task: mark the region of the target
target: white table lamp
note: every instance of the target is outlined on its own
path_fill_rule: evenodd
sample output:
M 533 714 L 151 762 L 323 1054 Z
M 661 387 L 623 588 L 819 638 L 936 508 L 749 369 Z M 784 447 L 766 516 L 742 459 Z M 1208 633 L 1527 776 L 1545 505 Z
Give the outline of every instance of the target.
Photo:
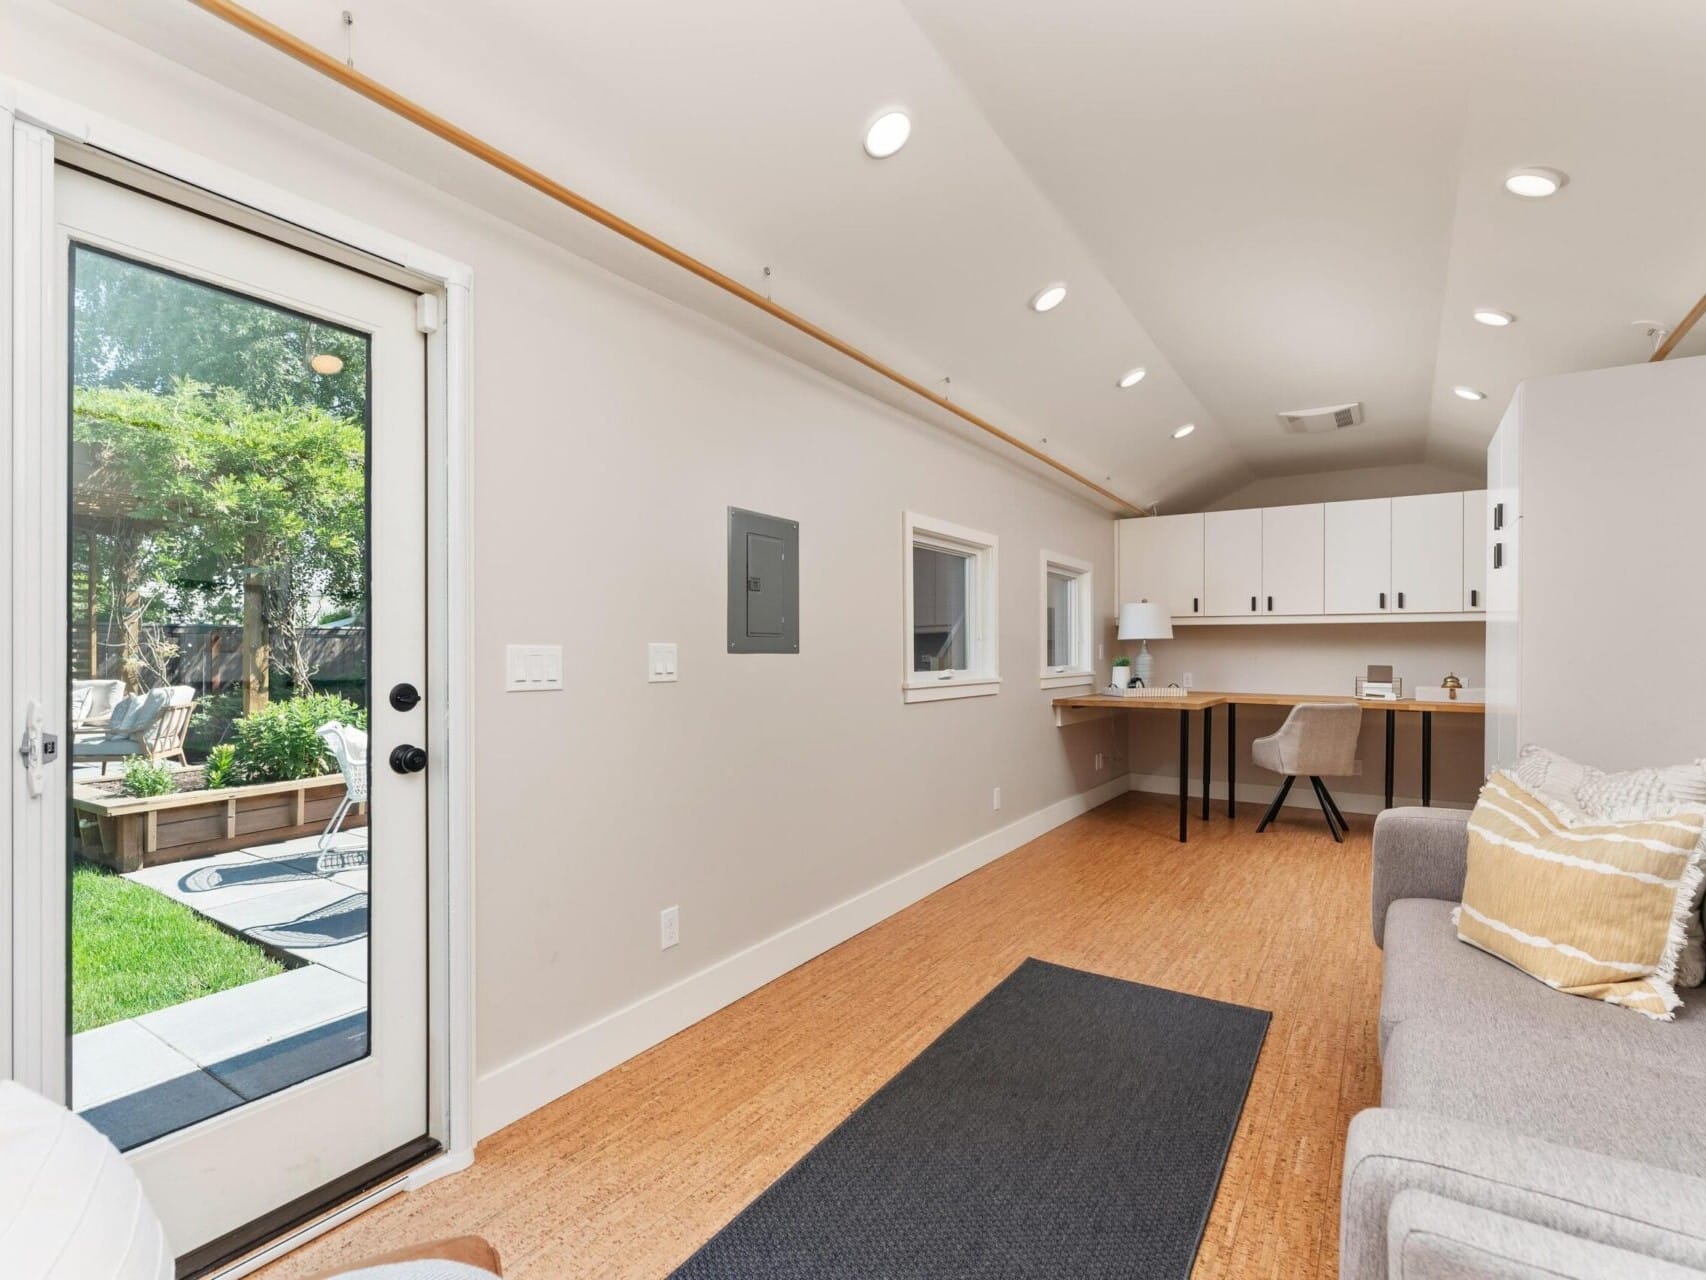
M 1147 647 L 1147 640 L 1174 638 L 1170 615 L 1162 604 L 1144 601 L 1122 604 L 1119 615 L 1117 637 L 1120 641 L 1137 640 L 1144 642 L 1134 661 L 1134 673 L 1145 687 L 1152 687 L 1153 661 Z

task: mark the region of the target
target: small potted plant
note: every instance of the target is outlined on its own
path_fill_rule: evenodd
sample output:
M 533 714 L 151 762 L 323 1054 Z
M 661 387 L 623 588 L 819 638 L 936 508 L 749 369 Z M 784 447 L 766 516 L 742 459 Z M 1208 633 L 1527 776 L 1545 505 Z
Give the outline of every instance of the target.
M 1126 689 L 1131 684 L 1132 669 L 1131 658 L 1122 656 L 1115 659 L 1112 665 L 1112 681 L 1114 686 L 1119 689 Z

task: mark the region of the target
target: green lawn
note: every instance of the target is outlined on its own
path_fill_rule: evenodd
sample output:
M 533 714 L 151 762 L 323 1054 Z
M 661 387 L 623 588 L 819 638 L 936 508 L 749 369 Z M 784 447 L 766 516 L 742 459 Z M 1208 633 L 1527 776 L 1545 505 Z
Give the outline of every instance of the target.
M 168 897 L 80 859 L 72 869 L 72 1020 L 74 1033 L 137 1016 L 283 972 L 285 968 L 254 945 L 241 941 Z

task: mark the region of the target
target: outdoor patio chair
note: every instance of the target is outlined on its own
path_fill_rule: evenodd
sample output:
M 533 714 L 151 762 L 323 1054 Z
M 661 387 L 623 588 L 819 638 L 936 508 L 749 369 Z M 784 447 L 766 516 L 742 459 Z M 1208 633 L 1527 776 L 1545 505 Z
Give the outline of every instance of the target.
M 73 762 L 100 762 L 103 776 L 108 763 L 142 758 L 155 762 L 174 758 L 187 765 L 184 747 L 196 697 L 194 688 L 187 686 L 160 686 L 143 695 L 126 695 L 112 707 L 104 733 L 96 737 L 72 743 Z
M 116 679 L 74 679 L 71 683 L 71 712 L 73 736 L 100 736 L 106 732 L 111 711 L 116 704 L 126 694 L 124 681 Z
M 318 727 L 316 734 L 328 745 L 343 775 L 346 791 L 318 842 L 322 863 L 351 807 L 368 800 L 368 734 L 359 728 L 332 721 Z

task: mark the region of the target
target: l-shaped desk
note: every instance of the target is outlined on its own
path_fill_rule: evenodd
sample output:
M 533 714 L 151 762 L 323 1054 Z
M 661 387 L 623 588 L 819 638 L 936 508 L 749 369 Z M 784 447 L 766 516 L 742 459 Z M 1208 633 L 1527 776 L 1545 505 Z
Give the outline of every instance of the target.
M 1208 820 L 1210 812 L 1209 790 L 1214 708 L 1226 707 L 1227 765 L 1227 816 L 1234 815 L 1236 780 L 1236 709 L 1239 704 L 1289 707 L 1304 703 L 1352 704 L 1385 713 L 1384 803 L 1389 809 L 1393 804 L 1396 719 L 1399 712 L 1421 715 L 1421 804 L 1430 805 L 1433 713 L 1485 715 L 1484 703 L 1409 699 L 1391 700 L 1363 699 L 1342 695 L 1327 695 L 1189 691 L 1178 697 L 1128 697 L 1100 694 L 1061 697 L 1054 700 L 1057 725 L 1061 727 L 1113 711 L 1174 712 L 1178 717 L 1179 749 L 1179 841 L 1188 839 L 1190 715 L 1194 710 L 1202 712 L 1202 780 L 1201 819 Z

